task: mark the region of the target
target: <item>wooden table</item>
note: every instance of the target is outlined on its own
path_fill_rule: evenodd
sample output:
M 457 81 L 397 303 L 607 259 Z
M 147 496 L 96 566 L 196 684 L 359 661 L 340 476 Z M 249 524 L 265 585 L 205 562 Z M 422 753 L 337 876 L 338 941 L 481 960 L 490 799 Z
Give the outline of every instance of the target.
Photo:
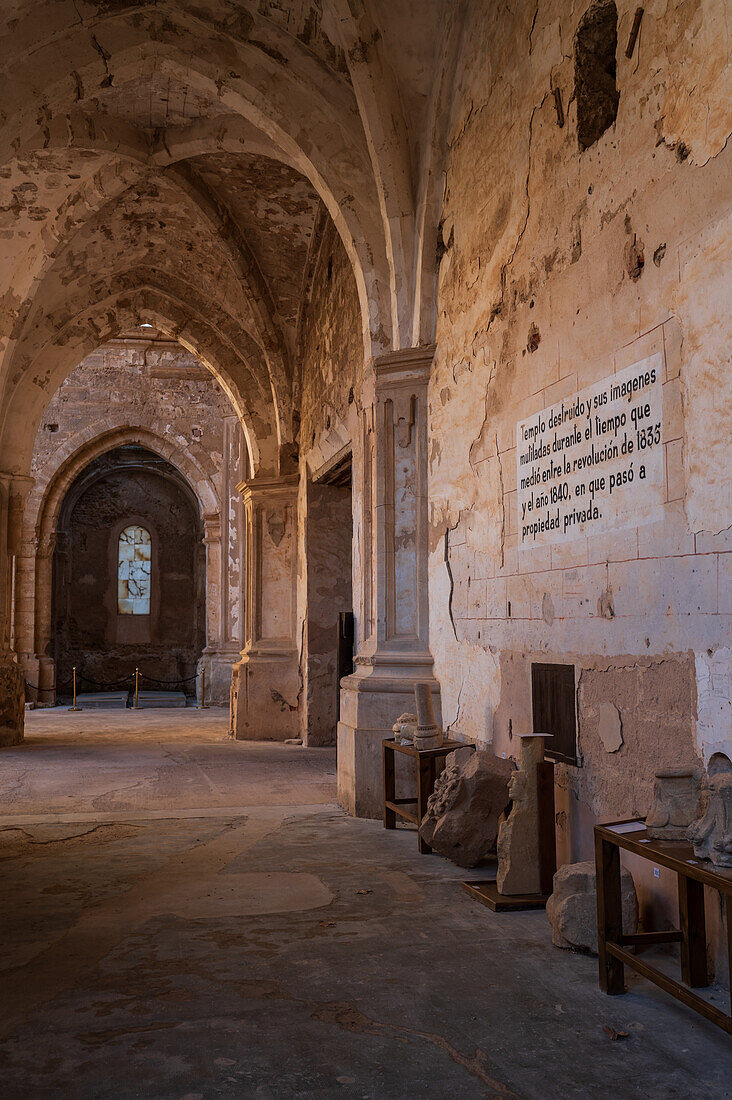
M 721 893 L 725 901 L 730 977 L 732 983 L 732 869 L 717 869 L 710 861 L 696 858 L 691 844 L 684 841 L 662 841 L 649 838 L 643 820 L 629 820 L 594 827 L 597 882 L 598 939 L 600 987 L 608 994 L 624 993 L 624 965 L 628 966 L 732 1035 L 732 1003 L 729 1013 L 725 1013 L 693 992 L 691 988 L 708 986 L 706 941 L 704 885 L 712 887 Z M 678 878 L 679 930 L 623 934 L 622 923 L 620 848 L 676 872 Z M 674 942 L 680 942 L 682 985 L 628 950 L 631 946 L 646 946 Z
M 469 748 L 474 750 L 475 746 L 456 741 L 446 741 L 438 748 L 420 750 L 409 744 L 405 745 L 399 744 L 393 739 L 384 739 L 383 744 L 383 808 L 384 828 L 395 830 L 398 816 L 417 825 L 419 852 L 423 854 L 429 853 L 433 850 L 422 838 L 419 827 L 426 811 L 428 799 L 434 788 L 436 777 L 436 762 L 458 748 Z M 397 752 L 413 758 L 417 761 L 417 798 L 396 798 L 396 779 L 395 756 Z M 416 814 L 404 808 L 408 806 L 416 807 Z

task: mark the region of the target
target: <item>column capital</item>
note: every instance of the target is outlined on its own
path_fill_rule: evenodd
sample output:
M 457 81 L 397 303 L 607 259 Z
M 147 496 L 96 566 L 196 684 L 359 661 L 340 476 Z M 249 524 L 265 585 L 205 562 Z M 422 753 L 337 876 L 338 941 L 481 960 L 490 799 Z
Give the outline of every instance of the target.
M 217 512 L 204 514 L 203 518 L 204 526 L 204 534 L 203 543 L 207 545 L 221 542 L 221 515 Z
M 25 500 L 35 485 L 35 479 L 29 475 L 15 474 L 0 472 L 0 484 L 8 491 L 11 496 Z
M 299 473 L 277 477 L 257 477 L 249 479 L 245 479 L 237 484 L 236 488 L 245 503 L 258 503 L 279 501 L 283 503 L 290 503 L 296 499 L 299 485 Z
M 424 385 L 428 384 L 435 351 L 435 344 L 417 347 L 405 348 L 386 353 L 372 360 L 377 392 L 391 388 L 414 385 Z

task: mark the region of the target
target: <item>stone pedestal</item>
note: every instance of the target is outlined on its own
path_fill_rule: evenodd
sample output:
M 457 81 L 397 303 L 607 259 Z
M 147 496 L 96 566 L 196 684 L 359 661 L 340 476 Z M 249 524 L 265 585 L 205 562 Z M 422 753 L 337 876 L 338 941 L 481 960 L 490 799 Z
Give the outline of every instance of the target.
M 422 681 L 431 686 L 436 726 L 441 727 L 439 688 L 429 647 L 428 597 L 427 434 L 427 392 L 434 347 L 405 349 L 379 357 L 362 389 L 359 437 L 354 443 L 354 502 L 360 560 L 355 571 L 361 587 L 353 594 L 358 633 L 355 673 L 341 681 L 341 710 L 338 728 L 338 799 L 346 809 L 357 816 L 380 817 L 382 810 L 382 771 L 381 740 L 391 735 L 393 724 L 401 713 L 414 710 L 414 683 Z
M 231 694 L 231 733 L 238 739 L 284 740 L 298 736 L 298 710 L 300 683 L 297 645 L 295 640 L 296 518 L 297 475 L 275 478 L 257 478 L 242 482 L 238 487 L 244 501 L 245 523 L 245 644 L 240 660 L 233 668 Z
M 37 708 L 56 706 L 56 682 L 55 663 L 54 658 L 32 654 L 30 655 L 19 655 L 19 659 L 26 683 L 26 701 L 34 703 Z
M 207 646 L 198 662 L 196 691 L 197 699 L 201 703 L 202 683 L 201 673 L 205 670 L 205 703 L 214 706 L 229 706 L 232 678 L 232 671 L 234 666 L 241 658 L 241 651 L 237 649 L 220 649 Z

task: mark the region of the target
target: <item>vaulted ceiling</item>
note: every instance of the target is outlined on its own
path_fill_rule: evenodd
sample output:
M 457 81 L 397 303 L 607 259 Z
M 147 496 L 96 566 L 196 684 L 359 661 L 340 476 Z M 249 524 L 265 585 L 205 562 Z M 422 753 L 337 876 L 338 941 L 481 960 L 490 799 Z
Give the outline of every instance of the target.
M 365 355 L 431 339 L 434 251 L 442 122 L 434 106 L 453 74 L 463 1 L 422 0 L 418 33 L 410 33 L 411 0 L 102 0 L 11 0 L 3 6 L 0 39 L 0 234 L 3 244 L 0 266 L 0 471 L 25 472 L 36 425 L 51 394 L 80 359 L 101 342 L 149 322 L 189 346 L 218 377 L 243 420 L 254 470 L 276 472 L 292 440 L 298 316 L 315 224 L 323 207 L 332 217 L 351 260 L 362 309 Z

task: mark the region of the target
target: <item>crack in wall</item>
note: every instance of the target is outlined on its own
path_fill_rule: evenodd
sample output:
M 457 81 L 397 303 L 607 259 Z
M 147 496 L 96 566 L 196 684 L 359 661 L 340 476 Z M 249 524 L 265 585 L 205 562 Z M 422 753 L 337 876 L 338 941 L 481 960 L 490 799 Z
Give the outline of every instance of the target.
M 453 612 L 454 582 L 454 578 L 449 558 L 450 550 L 449 540 L 451 532 L 455 530 L 459 526 L 462 516 L 462 511 L 461 511 L 456 522 L 453 526 L 447 525 L 444 538 L 444 559 L 450 583 L 450 589 L 448 601 L 448 612 L 454 635 L 456 641 L 459 641 Z
M 501 569 L 505 564 L 505 506 L 504 483 L 502 461 L 498 445 L 498 435 L 496 431 L 495 439 L 496 453 L 498 463 L 499 477 L 499 487 L 501 523 L 500 526 L 500 541 Z
M 447 726 L 445 732 L 448 733 L 456 727 L 460 717 L 461 700 L 467 677 L 462 677 L 457 700 L 455 717 Z

